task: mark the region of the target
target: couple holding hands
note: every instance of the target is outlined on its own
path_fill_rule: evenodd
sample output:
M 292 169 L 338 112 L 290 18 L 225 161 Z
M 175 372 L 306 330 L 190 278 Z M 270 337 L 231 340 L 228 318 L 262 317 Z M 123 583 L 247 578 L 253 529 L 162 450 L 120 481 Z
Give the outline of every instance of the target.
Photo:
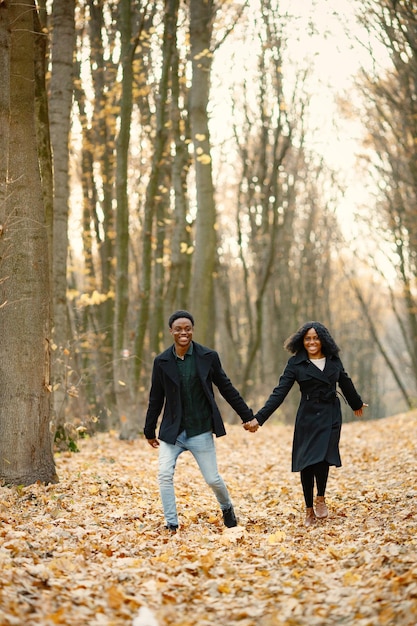
M 292 354 L 276 386 L 263 407 L 254 415 L 223 369 L 217 352 L 193 340 L 194 318 L 188 311 L 178 310 L 169 317 L 169 329 L 175 343 L 155 358 L 144 431 L 148 443 L 154 448 L 159 448 L 159 462 L 158 481 L 167 530 L 175 533 L 179 527 L 174 487 L 174 475 L 177 459 L 181 453 L 188 450 L 192 453 L 206 482 L 213 491 L 221 509 L 224 523 L 228 527 L 237 526 L 237 520 L 227 487 L 219 472 L 213 435 L 222 436 L 226 434 L 225 427 L 214 397 L 213 384 L 228 403 L 242 419 L 244 429 L 254 433 L 283 402 L 296 381 L 299 386 L 301 397 L 295 420 L 292 454 L 292 471 L 300 474 L 306 509 L 305 526 L 315 525 L 317 518 L 324 518 L 328 516 L 325 494 L 330 465 L 341 466 L 339 444 L 342 421 L 341 407 L 336 385 L 338 385 L 346 401 L 358 417 L 362 416 L 365 405 L 356 390 L 339 357 L 339 348 L 325 326 L 318 322 L 307 322 L 285 341 L 284 347 Z M 157 439 L 156 428 L 161 411 L 163 414 Z M 314 486 L 317 492 L 314 500 Z

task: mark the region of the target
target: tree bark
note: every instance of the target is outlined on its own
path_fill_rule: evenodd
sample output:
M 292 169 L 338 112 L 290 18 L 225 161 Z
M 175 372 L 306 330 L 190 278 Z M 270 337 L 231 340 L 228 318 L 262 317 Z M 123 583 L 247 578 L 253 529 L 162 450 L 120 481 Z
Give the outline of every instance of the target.
M 54 183 L 52 272 L 53 288 L 53 338 L 54 346 L 52 366 L 53 400 L 55 428 L 64 429 L 67 396 L 67 359 L 64 354 L 68 347 L 69 334 L 67 304 L 67 256 L 68 252 L 69 148 L 70 121 L 73 92 L 73 64 L 75 37 L 75 27 L 74 18 L 75 4 L 74 0 L 54 0 L 52 11 L 53 26 L 52 35 L 52 67 L 50 91 L 50 128 L 53 157 L 53 175 Z
M 178 54 L 177 48 L 173 57 L 171 85 L 172 91 L 171 116 L 173 139 L 175 150 L 172 163 L 172 185 L 174 192 L 174 199 L 173 226 L 170 247 L 170 263 L 169 282 L 167 286 L 165 297 L 165 312 L 172 312 L 176 308 L 185 309 L 188 305 L 191 280 L 191 266 L 192 248 L 191 228 L 187 221 L 189 213 L 189 204 L 187 190 L 187 177 L 191 162 L 188 146 L 190 139 L 189 117 L 186 112 L 188 97 L 188 90 L 180 73 Z M 185 105 L 181 108 L 180 103 L 181 98 L 185 101 Z
M 116 218 L 116 242 L 115 246 L 116 258 L 115 311 L 113 345 L 113 360 L 114 386 L 119 420 L 120 434 L 121 439 L 129 439 L 136 435 L 133 413 L 132 398 L 129 382 L 128 359 L 123 358 L 124 350 L 128 350 L 127 337 L 127 319 L 129 299 L 128 278 L 129 248 L 129 209 L 127 189 L 128 161 L 132 105 L 133 73 L 132 62 L 133 56 L 132 43 L 131 0 L 121 0 L 119 6 L 121 45 L 122 79 L 122 91 L 120 111 L 120 128 L 117 141 L 116 184 L 117 211 Z
M 35 57 L 34 2 L 24 4 L 12 0 L 8 6 L 11 37 L 10 74 L 4 77 L 9 65 L 0 66 L 1 84 L 10 79 L 9 140 L 6 199 L 0 208 L 4 229 L 0 244 L 1 270 L 0 300 L 2 304 L 0 338 L 1 361 L 0 370 L 0 479 L 6 483 L 27 485 L 38 481 L 57 482 L 50 432 L 50 393 L 49 308 L 50 304 L 48 254 L 48 242 L 45 225 L 45 214 L 39 168 L 35 121 L 35 84 L 34 61 Z
M 195 248 L 193 262 L 190 307 L 198 323 L 198 337 L 201 342 L 211 346 L 214 342 L 214 275 L 217 259 L 216 211 L 214 197 L 214 188 L 212 176 L 211 150 L 207 107 L 209 99 L 212 57 L 211 46 L 212 32 L 215 9 L 213 1 L 190 0 L 190 40 L 192 67 L 192 83 L 190 91 L 190 117 L 195 159 L 196 193 L 197 205 Z
M 97 195 L 98 202 L 92 202 L 89 196 L 85 196 L 85 218 L 89 214 L 90 223 L 93 221 L 100 260 L 99 271 L 94 273 L 96 277 L 95 289 L 106 296 L 103 302 L 94 308 L 95 323 L 99 327 L 103 348 L 97 352 L 90 386 L 97 391 L 93 407 L 100 413 L 100 427 L 112 426 L 117 427 L 117 423 L 111 418 L 115 405 L 115 396 L 114 385 L 107 385 L 105 381 L 113 376 L 111 356 L 113 345 L 114 315 L 114 299 L 111 295 L 115 289 L 114 246 L 115 212 L 113 207 L 115 180 L 115 144 L 117 121 L 116 115 L 108 115 L 107 111 L 113 109 L 117 96 L 117 88 L 109 90 L 108 85 L 116 82 L 117 64 L 106 57 L 103 41 L 103 32 L 113 46 L 117 37 L 116 22 L 111 31 L 104 27 L 104 2 L 97 3 L 93 0 L 88 0 L 90 16 L 89 22 L 91 45 L 90 69 L 94 87 L 94 124 L 90 131 L 85 133 L 84 150 L 99 164 L 102 186 L 102 200 L 100 190 L 95 188 L 93 192 Z M 94 182 L 94 169 L 84 170 L 84 176 Z M 97 213 L 102 210 L 102 223 Z
M 3 216 L 5 210 L 7 177 L 9 144 L 9 127 L 10 105 L 10 32 L 8 2 L 0 3 L 0 210 Z M 4 223 L 0 224 L 0 234 L 3 235 Z

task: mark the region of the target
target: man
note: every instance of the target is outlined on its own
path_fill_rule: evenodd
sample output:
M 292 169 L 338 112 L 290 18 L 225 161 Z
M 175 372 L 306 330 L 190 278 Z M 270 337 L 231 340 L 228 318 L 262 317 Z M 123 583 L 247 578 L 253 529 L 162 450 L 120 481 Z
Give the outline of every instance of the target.
M 253 419 L 253 412 L 247 405 L 224 371 L 217 352 L 193 341 L 194 319 L 188 311 L 178 310 L 169 317 L 169 329 L 174 341 L 173 345 L 156 357 L 154 361 L 149 401 L 145 424 L 144 433 L 150 445 L 155 448 L 159 447 L 159 468 L 158 479 L 167 530 L 174 532 L 178 529 L 178 519 L 173 481 L 176 462 L 181 453 L 188 450 L 192 453 L 206 482 L 212 489 L 222 511 L 224 523 L 229 528 L 237 525 L 237 521 L 227 488 L 218 471 L 213 433 L 218 437 L 226 434 L 224 424 L 214 396 L 212 382 L 216 385 L 220 393 L 245 423 Z M 159 433 L 159 441 L 156 437 L 156 427 L 159 415 L 164 407 Z

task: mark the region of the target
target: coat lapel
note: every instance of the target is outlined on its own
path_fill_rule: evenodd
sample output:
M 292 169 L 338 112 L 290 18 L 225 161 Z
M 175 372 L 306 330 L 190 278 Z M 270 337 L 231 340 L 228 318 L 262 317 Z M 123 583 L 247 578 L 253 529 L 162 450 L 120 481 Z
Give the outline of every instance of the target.
M 200 344 L 193 342 L 193 347 L 197 371 L 201 379 L 202 380 L 206 380 L 208 376 L 212 363 L 212 359 L 203 358 L 212 352 Z M 161 367 L 167 376 L 171 378 L 176 385 L 180 385 L 180 381 L 178 369 L 173 352 L 173 348 L 171 345 L 161 356 Z
M 314 378 L 326 383 L 330 383 L 329 376 L 328 368 L 327 367 L 328 359 L 326 359 L 326 365 L 323 371 L 322 371 L 315 365 L 309 360 L 308 359 L 308 363 L 307 370 L 309 375 Z
M 170 377 L 178 387 L 180 383 L 179 373 L 177 365 L 176 365 L 172 346 L 166 350 L 161 356 L 160 365 L 166 375 Z
M 212 363 L 212 359 L 204 358 L 212 352 L 208 350 L 203 346 L 195 342 L 193 342 L 195 358 L 197 370 L 199 376 L 202 381 L 207 380 L 208 376 Z
M 324 370 L 322 371 L 308 359 L 307 352 L 304 350 L 297 354 L 296 361 L 298 363 L 306 362 L 307 366 L 307 372 L 311 377 L 326 383 L 328 384 L 331 383 L 331 376 L 335 371 L 337 369 L 331 357 L 326 357 L 326 361 Z

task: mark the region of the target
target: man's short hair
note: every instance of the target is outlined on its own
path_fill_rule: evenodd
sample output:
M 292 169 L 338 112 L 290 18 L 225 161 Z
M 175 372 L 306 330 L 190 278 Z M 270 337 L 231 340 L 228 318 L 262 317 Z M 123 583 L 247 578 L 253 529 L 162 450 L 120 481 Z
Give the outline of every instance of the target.
M 170 317 L 168 322 L 170 329 L 175 321 L 176 320 L 180 318 L 186 318 L 190 320 L 193 326 L 194 326 L 194 319 L 192 315 L 192 314 L 185 310 L 176 310 Z

